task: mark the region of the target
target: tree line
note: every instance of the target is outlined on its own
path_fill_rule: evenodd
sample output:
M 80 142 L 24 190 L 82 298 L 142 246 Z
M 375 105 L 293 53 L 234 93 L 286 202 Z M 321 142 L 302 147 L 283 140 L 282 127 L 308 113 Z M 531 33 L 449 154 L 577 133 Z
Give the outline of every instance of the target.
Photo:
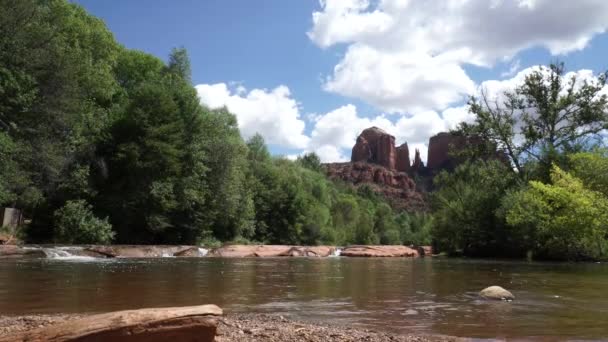
M 465 150 L 469 160 L 450 173 L 442 172 L 434 181 L 439 190 L 433 194 L 434 225 L 432 232 L 437 247 L 449 253 L 473 256 L 494 256 L 576 260 L 605 259 L 608 253 L 608 152 L 605 141 L 608 124 L 608 101 L 605 90 L 606 73 L 590 79 L 578 79 L 575 73 L 566 73 L 562 62 L 541 67 L 528 74 L 523 82 L 514 89 L 493 97 L 482 90 L 480 98 L 472 97 L 468 105 L 476 120 L 469 124 L 464 123 L 453 133 L 481 138 L 482 143 Z M 497 150 L 502 152 L 502 162 L 481 157 Z
M 0 0 L 0 205 L 19 208 L 31 222 L 18 231 L 26 242 L 85 243 L 167 243 L 215 245 L 225 241 L 303 244 L 399 243 L 415 244 L 430 243 L 430 219 L 428 214 L 398 213 L 366 187 L 357 189 L 326 180 L 317 155 L 308 154 L 295 161 L 271 156 L 261 136 L 257 135 L 246 141 L 242 139 L 235 116 L 225 108 L 213 110 L 201 105 L 191 81 L 190 64 L 186 49 L 174 49 L 166 62 L 144 52 L 129 49 L 119 44 L 101 20 L 90 15 L 81 7 L 63 0 Z

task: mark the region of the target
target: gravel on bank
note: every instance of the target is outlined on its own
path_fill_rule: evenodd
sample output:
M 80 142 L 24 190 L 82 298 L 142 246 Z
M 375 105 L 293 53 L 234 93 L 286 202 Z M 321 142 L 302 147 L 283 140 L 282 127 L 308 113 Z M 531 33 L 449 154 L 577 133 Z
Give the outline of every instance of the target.
M 371 330 L 325 324 L 315 324 L 293 321 L 278 315 L 266 314 L 229 314 L 220 319 L 216 338 L 216 342 L 241 342 L 245 341 L 280 342 L 305 341 L 310 342 L 339 341 L 398 342 L 407 342 L 414 341 L 418 342 L 437 341 L 441 342 L 454 341 L 466 341 L 463 339 L 454 337 L 433 335 L 407 335 L 393 334 Z M 40 328 L 67 320 L 85 317 L 81 314 L 54 314 L 50 315 L 0 316 L 0 335 L 8 333 Z

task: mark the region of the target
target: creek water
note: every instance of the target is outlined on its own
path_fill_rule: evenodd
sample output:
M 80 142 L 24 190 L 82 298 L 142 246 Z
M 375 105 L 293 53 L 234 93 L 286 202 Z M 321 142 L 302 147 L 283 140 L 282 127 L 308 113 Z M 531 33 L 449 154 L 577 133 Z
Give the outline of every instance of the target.
M 0 259 L 0 315 L 17 315 L 41 313 L 96 312 L 147 307 L 180 306 L 214 303 L 222 307 L 225 312 L 268 312 L 299 320 L 330 322 L 377 330 L 408 333 L 425 333 L 484 338 L 533 338 L 608 339 L 608 264 L 529 263 L 525 262 L 424 258 L 359 259 L 358 258 L 253 258 L 233 259 L 211 258 L 105 259 L 56 258 L 52 259 Z M 500 285 L 512 291 L 517 299 L 512 302 L 491 302 L 478 299 L 476 292 L 489 285 Z

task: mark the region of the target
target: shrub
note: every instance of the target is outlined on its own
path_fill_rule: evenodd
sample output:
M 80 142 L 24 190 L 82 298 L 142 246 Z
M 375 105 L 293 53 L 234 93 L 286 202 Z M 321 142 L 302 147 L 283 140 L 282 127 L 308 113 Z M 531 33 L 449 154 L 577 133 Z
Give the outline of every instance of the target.
M 55 211 L 54 215 L 55 229 L 55 238 L 56 242 L 75 244 L 105 244 L 110 243 L 114 236 L 114 232 L 112 231 L 112 227 L 107 218 L 101 219 L 97 218 L 92 212 L 92 207 L 84 200 L 76 200 L 74 201 L 67 201 L 63 207 Z

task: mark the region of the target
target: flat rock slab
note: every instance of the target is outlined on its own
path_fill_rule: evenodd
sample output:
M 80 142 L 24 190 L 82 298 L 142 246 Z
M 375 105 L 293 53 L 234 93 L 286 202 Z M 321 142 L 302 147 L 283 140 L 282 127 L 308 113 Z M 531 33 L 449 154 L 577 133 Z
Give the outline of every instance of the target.
M 39 249 L 26 248 L 20 246 L 14 245 L 0 245 L 0 258 L 25 257 L 43 258 L 45 255 L 43 251 Z
M 348 257 L 416 257 L 420 255 L 417 250 L 404 246 L 370 246 L 366 245 L 364 246 L 350 246 L 346 247 L 341 251 L 340 255 Z
M 215 338 L 218 320 L 223 311 L 215 305 L 202 305 L 187 307 L 157 308 L 121 311 L 89 316 L 81 319 L 73 320 L 26 332 L 22 332 L 0 337 L 0 342 L 13 342 L 17 341 L 38 342 L 46 341 L 53 342 L 99 342 L 104 341 L 127 342 L 134 341 L 138 342 L 183 341 L 212 342 Z
M 113 257 L 126 258 L 147 258 L 151 257 L 154 258 L 163 257 L 180 256 L 185 253 L 192 250 L 197 247 L 191 246 L 171 246 L 153 245 L 149 246 L 137 245 L 112 245 L 108 246 L 92 246 L 85 248 L 86 252 L 99 254 L 101 256 L 115 258 Z
M 209 254 L 209 256 L 222 257 L 281 257 L 296 256 L 319 257 L 326 257 L 331 255 L 335 252 L 335 247 L 323 246 L 301 246 L 279 245 L 228 245 L 212 250 Z

